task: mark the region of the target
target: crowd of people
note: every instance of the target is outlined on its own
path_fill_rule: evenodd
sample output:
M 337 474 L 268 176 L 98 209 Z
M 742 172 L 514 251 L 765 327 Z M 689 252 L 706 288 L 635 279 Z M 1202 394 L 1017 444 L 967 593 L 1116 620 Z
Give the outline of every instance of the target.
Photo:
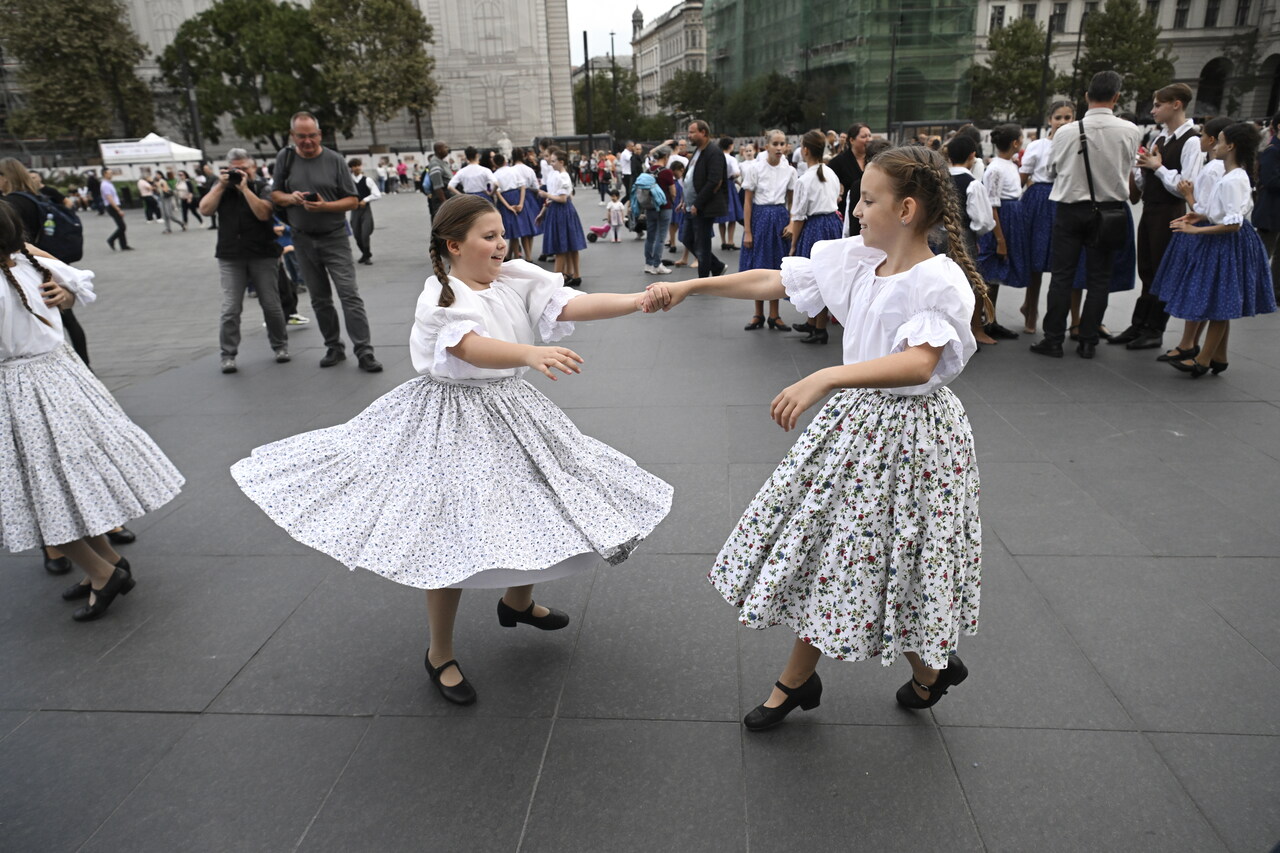
M 1217 117 L 1198 129 L 1185 113 L 1192 93 L 1179 83 L 1155 91 L 1151 137 L 1115 112 L 1123 80 L 1107 70 L 1090 80 L 1083 116 L 1065 101 L 1049 105 L 1047 137 L 1031 140 L 1018 124 L 993 127 L 989 161 L 977 128 L 894 147 L 861 123 L 840 134 L 812 129 L 794 146 L 780 129 L 741 146 L 694 119 L 685 139 L 588 158 L 584 172 L 556 145 L 505 152 L 464 149 L 462 161 L 441 141 L 416 176 L 431 208 L 430 273 L 416 307 L 409 351 L 417 374 L 347 422 L 258 447 L 231 469 L 239 487 L 292 537 L 346 564 L 425 591 L 430 637 L 424 668 L 444 700 L 467 706 L 478 697 L 455 657 L 454 624 L 462 589 L 500 589 L 498 624 L 561 630 L 570 617 L 534 601 L 533 584 L 624 561 L 672 508 L 672 487 L 614 449 L 580 433 L 564 413 L 522 378 L 531 369 L 553 379 L 582 371 L 582 357 L 559 343 L 578 322 L 671 311 L 694 293 L 751 301 L 750 330 L 802 331 L 807 343 L 826 344 L 830 322 L 844 325 L 841 364 L 817 371 L 776 394 L 769 414 L 784 431 L 833 392 L 732 529 L 707 578 L 748 627 L 786 626 L 796 637 L 771 693 L 743 721 L 748 730 L 764 730 L 820 703 L 819 659 L 907 661 L 912 673 L 895 697 L 907 709 L 929 708 L 969 674 L 956 653 L 959 636 L 977 631 L 982 552 L 974 442 L 963 407 L 948 387 L 980 347 L 1039 331 L 1032 353 L 1061 358 L 1067 338 L 1089 360 L 1102 340 L 1137 350 L 1161 347 L 1169 316 L 1184 320 L 1181 341 L 1158 357 L 1192 378 L 1226 371 L 1230 321 L 1276 310 L 1273 269 L 1280 220 L 1280 115 L 1271 122 L 1267 147 L 1254 124 Z M 41 189 L 17 160 L 0 161 L 0 233 L 7 283 L 0 298 L 0 393 L 12 439 L 0 445 L 5 490 L 0 535 L 12 552 L 44 545 L 48 570 L 85 573 L 62 597 L 86 601 L 73 618 L 91 622 L 136 586 L 132 567 L 112 547 L 132 538 L 124 524 L 174 498 L 183 477 L 92 374 L 72 309 L 94 301 L 93 273 L 71 266 L 80 256 L 56 216 L 69 205 Z M 346 360 L 343 326 L 362 371 L 379 372 L 355 266 L 372 263 L 373 202 L 406 174 L 326 148 L 315 115 L 294 115 L 290 142 L 264 176 L 245 149 L 229 150 L 226 166 L 190 187 L 194 215 L 211 219 L 223 294 L 220 369 L 235 373 L 244 294 L 255 285 L 276 362 L 289 362 L 287 327 L 303 280 L 326 347 L 321 368 Z M 603 233 L 616 241 L 625 222 L 645 240 L 645 290 L 583 293 L 578 256 L 589 242 L 574 201 L 575 175 L 602 186 Z M 149 220 L 180 225 L 178 192 L 154 172 L 138 182 Z M 1109 293 L 1134 288 L 1143 283 L 1128 329 L 1112 335 L 1104 325 Z M 116 191 L 106 170 L 90 200 L 118 222 L 108 244 L 128 249 Z M 994 308 L 1007 289 L 1023 290 L 1021 333 L 1000 325 Z M 675 282 L 663 257 L 680 241 L 698 276 Z M 784 298 L 807 318 L 791 327 L 778 314 Z M 736 273 L 712 248 L 719 227 L 721 252 L 739 252 Z M 1140 199 L 1143 215 L 1135 228 L 1129 208 Z M 1051 276 L 1042 320 L 1040 284 Z

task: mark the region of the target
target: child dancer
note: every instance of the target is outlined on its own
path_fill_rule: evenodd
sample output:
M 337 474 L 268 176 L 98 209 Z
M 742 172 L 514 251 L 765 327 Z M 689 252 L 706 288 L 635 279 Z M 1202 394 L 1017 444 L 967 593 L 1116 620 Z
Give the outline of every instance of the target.
M 802 136 L 801 153 L 807 168 L 797 178 L 791 213 L 791 221 L 785 232 L 791 243 L 791 254 L 809 258 L 812 247 L 819 241 L 841 238 L 843 226 L 836 213 L 841 186 L 835 174 L 822 164 L 827 142 L 825 134 L 815 128 Z M 824 344 L 828 343 L 827 322 L 828 313 L 824 310 L 808 320 L 809 334 L 800 342 Z
M 524 236 L 522 214 L 526 197 L 526 190 L 523 177 L 513 166 L 507 164 L 503 154 L 496 152 L 492 156 L 492 161 L 496 168 L 494 175 L 496 189 L 495 198 L 503 223 L 505 234 L 509 248 L 509 259 L 521 257 L 521 247 L 520 238 Z
M 469 145 L 464 152 L 468 164 L 456 172 L 448 185 L 453 190 L 492 199 L 496 185 L 493 172 L 478 163 L 479 153 L 475 147 Z
M 1027 287 L 1021 312 L 1024 317 L 1024 333 L 1035 334 L 1037 326 L 1039 300 L 1043 275 L 1051 270 L 1051 239 L 1056 204 L 1048 200 L 1054 184 L 1049 169 L 1052 151 L 1052 138 L 1058 128 L 1074 120 L 1075 110 L 1071 101 L 1059 100 L 1051 104 L 1047 118 L 1049 130 L 1047 135 L 1028 144 L 1022 155 L 1019 172 L 1025 185 L 1021 199 L 1023 232 L 1020 236 L 1027 246 Z
M 522 176 L 525 193 L 525 201 L 520 213 L 520 238 L 523 258 L 528 259 L 533 258 L 533 237 L 544 233 L 539 218 L 543 205 L 538 192 L 539 182 L 531 152 L 520 148 L 513 150 L 513 168 Z
M 1022 147 L 1022 130 L 1019 125 L 1010 123 L 997 126 L 991 133 L 992 143 L 996 146 L 998 154 L 984 171 L 981 179 L 991 200 L 996 221 L 994 230 L 979 240 L 978 270 L 990 284 L 989 294 L 992 305 L 996 303 L 1000 283 L 1019 288 L 1027 287 L 1027 247 L 1024 239 L 1019 239 L 1023 230 L 1023 220 L 1020 202 L 1022 183 L 1012 159 Z M 977 339 L 980 344 L 995 344 L 997 339 L 1017 339 L 1020 335 L 998 324 L 994 313 L 988 316 Z
M 689 246 L 685 236 L 684 176 L 686 168 L 685 164 L 673 159 L 669 166 L 676 180 L 672 213 L 672 220 L 669 230 L 668 252 L 673 253 L 677 250 L 676 243 L 677 237 L 683 250 L 681 257 L 672 263 L 674 267 L 681 267 L 689 264 Z
M 3 510 L 0 514 L 0 538 L 12 553 L 49 543 L 85 573 L 85 580 L 63 590 L 62 599 L 88 601 L 71 616 L 75 621 L 93 621 L 104 615 L 117 597 L 131 591 L 136 584 L 128 562 L 112 549 L 107 533 L 171 501 L 185 481 L 148 435 L 129 419 L 110 394 L 64 342 L 59 308 L 95 301 L 91 274 L 47 257 L 36 258 L 25 243 L 22 220 L 10 205 L 0 203 L 0 241 L 6 282 L 0 295 L 0 410 L 6 434 L 0 445 L 0 466 L 4 474 Z
M 944 146 L 944 152 L 950 163 L 949 172 L 955 188 L 961 222 L 961 232 L 966 250 L 970 258 L 976 257 L 979 237 L 990 232 L 994 228 L 995 222 L 989 197 L 982 182 L 973 177 L 972 169 L 977 157 L 977 146 L 968 135 L 957 135 Z
M 726 136 L 718 139 L 718 147 L 724 154 L 726 161 L 726 176 L 728 199 L 728 206 L 725 214 L 716 219 L 722 250 L 734 250 L 738 248 L 734 241 L 736 223 L 743 221 L 743 202 L 740 195 L 741 171 L 739 162 L 733 155 L 733 139 Z
M 625 221 L 625 209 L 619 198 L 619 194 L 616 190 L 609 193 L 611 199 L 606 207 L 604 219 L 611 226 L 613 237 L 612 242 L 621 242 L 619 235 Z
M 548 163 L 551 169 L 547 176 L 547 189 L 539 193 L 546 203 L 540 215 L 543 219 L 543 256 L 555 256 L 555 272 L 565 273 L 567 286 L 578 287 L 583 282 L 579 274 L 579 252 L 587 246 L 580 219 L 573 204 L 570 180 L 565 168 L 564 155 L 559 149 L 552 149 L 548 154 Z
M 940 154 L 915 145 L 882 153 L 867 166 L 856 211 L 862 236 L 818 243 L 811 258 L 786 258 L 781 272 L 761 270 L 652 287 L 657 303 L 669 308 L 693 292 L 755 300 L 789 296 L 799 309 L 814 314 L 824 305 L 845 325 L 843 366 L 822 369 L 780 392 L 771 404 L 771 417 L 788 431 L 808 409 L 836 390 L 754 499 L 717 558 L 708 578 L 749 627 L 784 624 L 796 634 L 790 657 L 771 695 L 743 720 L 748 730 L 763 730 L 781 722 L 794 707 L 817 708 L 823 688 L 815 667 L 823 654 L 841 661 L 879 657 L 886 667 L 903 654 L 911 664 L 912 678 L 896 693 L 899 704 L 915 709 L 930 707 L 968 674 L 955 652 L 959 634 L 977 631 L 981 556 L 978 473 L 970 428 L 961 403 L 945 385 L 958 375 L 976 348 L 969 326 L 976 298 L 986 289 L 966 251 L 952 182 Z M 949 254 L 935 256 L 926 237 L 941 222 L 947 230 Z
M 1171 222 L 1173 231 L 1195 236 L 1199 243 L 1193 250 L 1178 254 L 1183 262 L 1175 268 L 1167 251 L 1151 291 L 1167 302 L 1167 313 L 1181 319 L 1208 323 L 1203 346 L 1194 358 L 1167 362 L 1196 379 L 1211 371 L 1216 375 L 1228 369 L 1227 346 L 1230 319 L 1275 312 L 1276 304 L 1266 251 L 1248 218 L 1253 208 L 1251 175 L 1255 167 L 1260 134 L 1252 123 L 1238 122 L 1220 131 L 1214 155 L 1223 162 L 1223 176 L 1216 182 L 1205 204 L 1205 213 L 1192 212 Z
M 431 638 L 424 662 L 431 679 L 447 701 L 466 706 L 477 697 L 454 658 L 453 626 L 462 588 L 507 589 L 497 606 L 498 623 L 509 628 L 522 622 L 547 631 L 566 627 L 569 616 L 533 603 L 532 584 L 580 572 L 599 564 L 595 554 L 614 564 L 622 562 L 670 510 L 673 489 L 607 445 L 579 433 L 563 412 L 521 377 L 531 368 L 550 378 L 580 372 L 583 359 L 566 347 L 533 345 L 535 331 L 546 342 L 571 334 L 574 322 L 619 317 L 641 309 L 647 294 L 579 293 L 562 286 L 562 277 L 523 261 L 502 262 L 505 250 L 500 214 L 484 200 L 463 196 L 444 202 L 434 219 L 430 250 L 434 271 L 419 299 L 410 344 L 414 367 L 421 375 L 386 394 L 346 424 L 306 433 L 261 447 L 231 468 L 239 486 L 293 537 L 353 568 L 362 567 L 409 587 L 425 588 Z
M 784 242 L 783 233 L 789 224 L 789 214 L 797 181 L 795 170 L 783 156 L 786 138 L 782 130 L 771 130 L 766 133 L 767 143 L 767 159 L 743 164 L 744 184 L 744 229 L 739 271 L 762 269 L 781 270 L 783 258 L 789 254 L 789 246 Z M 768 327 L 772 330 L 787 331 L 790 327 L 779 319 L 779 300 L 768 301 Z M 744 329 L 754 330 L 765 326 L 764 301 L 755 301 L 753 319 Z

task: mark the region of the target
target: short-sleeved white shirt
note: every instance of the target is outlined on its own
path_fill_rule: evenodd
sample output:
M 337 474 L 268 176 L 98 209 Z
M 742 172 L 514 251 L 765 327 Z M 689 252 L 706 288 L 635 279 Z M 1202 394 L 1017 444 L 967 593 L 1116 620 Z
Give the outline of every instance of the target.
M 756 160 L 749 169 L 744 170 L 743 189 L 753 191 L 752 205 L 757 206 L 786 204 L 786 195 L 788 191 L 794 191 L 797 180 L 796 170 L 784 158 L 780 158 L 778 166 L 770 166 L 767 160 Z
M 1022 193 L 1021 181 L 1017 168 L 1010 159 L 996 158 L 987 167 L 981 179 L 994 207 L 999 207 L 1002 200 L 1020 198 Z
M 1019 174 L 1030 175 L 1030 183 L 1053 183 L 1053 176 L 1049 169 L 1052 151 L 1052 142 L 1047 138 L 1041 138 L 1032 141 L 1023 151 Z
M 835 212 L 838 208 L 838 198 L 841 187 L 838 177 L 831 169 L 820 163 L 799 175 L 796 182 L 791 211 L 791 220 L 806 220 L 812 217 Z M 819 180 L 820 174 L 826 181 Z
M 1252 185 L 1244 169 L 1237 168 L 1225 173 L 1216 183 L 1211 191 L 1206 207 L 1206 215 L 1213 225 L 1238 225 L 1247 220 L 1253 209 Z

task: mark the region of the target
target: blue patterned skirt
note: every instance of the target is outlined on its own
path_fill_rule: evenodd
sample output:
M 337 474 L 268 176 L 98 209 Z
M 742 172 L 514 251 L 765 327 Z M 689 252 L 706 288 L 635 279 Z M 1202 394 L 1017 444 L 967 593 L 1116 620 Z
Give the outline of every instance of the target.
M 820 241 L 841 239 L 843 231 L 843 224 L 835 212 L 816 215 L 806 220 L 797 245 L 796 256 L 809 257 L 814 244 Z
M 1024 190 L 1021 200 L 1023 230 L 1021 235 L 1027 246 L 1027 272 L 1030 277 L 1050 272 L 1052 268 L 1052 256 L 1051 252 L 1053 227 L 1056 216 L 1057 203 L 1049 200 L 1049 196 L 1053 188 L 1053 183 L 1032 183 Z
M 555 255 L 584 250 L 587 244 L 579 216 L 571 200 L 563 203 L 549 201 L 543 221 L 544 228 L 542 254 Z
M 996 254 L 997 244 L 994 231 L 980 237 L 979 243 L 978 270 L 986 280 L 1020 288 L 1026 287 L 1028 282 L 1028 246 L 1025 238 L 1019 240 L 1024 224 L 1023 207 L 1020 199 L 1003 199 L 999 211 L 1000 225 L 1006 241 L 1007 253 L 1003 259 Z
M 521 230 L 521 214 L 512 212 L 504 205 L 499 204 L 498 208 L 503 222 L 506 240 L 511 241 L 526 235 Z M 513 206 L 517 205 L 520 200 L 520 189 L 504 191 L 501 195 L 505 201 Z
M 740 190 L 736 187 L 730 184 L 727 194 L 728 198 L 727 212 L 714 221 L 718 224 L 743 221 L 743 203 Z
M 789 254 L 789 244 L 782 234 L 789 222 L 789 214 L 785 204 L 752 206 L 752 246 L 748 247 L 745 241 L 745 233 L 739 256 L 739 271 L 758 269 L 780 269 L 783 258 Z
M 538 195 L 539 189 L 535 187 L 526 189 L 526 204 L 521 216 L 527 216 L 528 222 L 525 227 L 524 236 L 534 236 L 543 234 L 543 224 L 537 220 L 537 216 L 545 204 L 544 200 Z
M 1269 264 L 1265 249 L 1251 223 L 1245 221 L 1238 232 L 1222 234 L 1197 234 L 1175 233 L 1163 258 L 1152 286 L 1152 293 L 1165 302 L 1169 315 L 1188 321 L 1222 321 L 1275 312 L 1276 304 Z

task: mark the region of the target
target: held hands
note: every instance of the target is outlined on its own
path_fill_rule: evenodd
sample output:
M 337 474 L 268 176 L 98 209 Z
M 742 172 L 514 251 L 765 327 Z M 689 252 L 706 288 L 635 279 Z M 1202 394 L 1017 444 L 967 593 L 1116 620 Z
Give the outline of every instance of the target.
M 539 347 L 529 346 L 525 366 L 538 370 L 552 380 L 557 381 L 557 376 L 552 373 L 553 368 L 569 375 L 582 372 L 579 366 L 584 361 L 578 354 L 564 347 L 552 346 L 545 346 Z
M 75 299 L 73 294 L 53 281 L 43 283 L 40 287 L 44 304 L 48 306 L 61 309 L 73 307 Z
M 647 307 L 642 309 L 648 314 L 658 310 L 669 311 L 685 299 L 692 291 L 692 282 L 679 282 L 667 283 L 650 284 L 646 289 Z
M 795 427 L 800 415 L 823 398 L 829 389 L 814 374 L 806 377 L 785 389 L 775 397 L 771 404 L 770 417 L 785 431 L 789 431 Z

